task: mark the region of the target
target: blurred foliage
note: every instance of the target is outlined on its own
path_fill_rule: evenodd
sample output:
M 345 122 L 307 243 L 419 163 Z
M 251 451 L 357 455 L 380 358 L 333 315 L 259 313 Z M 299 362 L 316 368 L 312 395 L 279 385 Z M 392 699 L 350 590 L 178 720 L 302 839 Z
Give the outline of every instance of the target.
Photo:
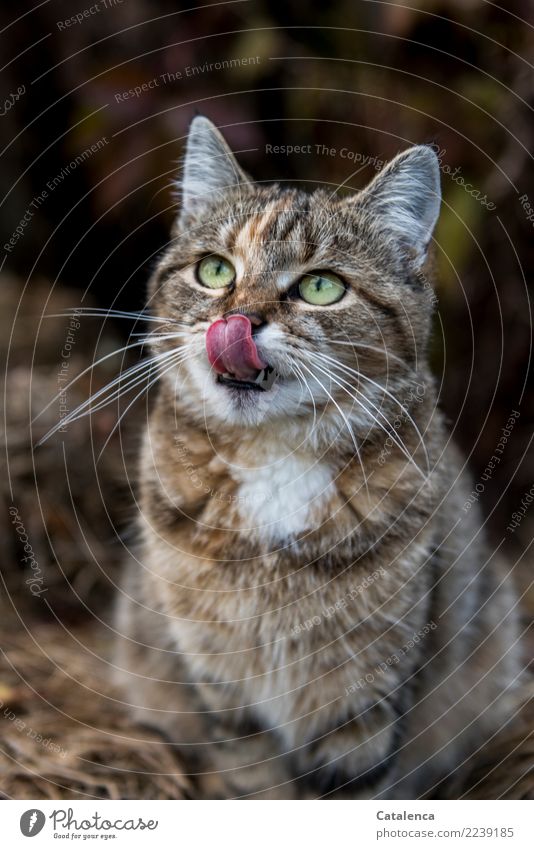
M 6 141 L 0 187 L 5 198 L 0 215 L 3 245 L 33 200 L 72 159 L 104 136 L 109 141 L 52 190 L 6 260 L 6 266 L 26 277 L 37 271 L 64 286 L 87 288 L 100 304 L 136 308 L 142 304 L 147 273 L 166 240 L 175 205 L 170 189 L 191 117 L 200 110 L 221 127 L 246 168 L 257 178 L 360 188 L 376 171 L 338 154 L 342 148 L 384 161 L 411 143 L 430 142 L 442 151 L 442 161 L 496 206 L 490 211 L 447 174 L 443 174 L 444 207 L 436 235 L 439 303 L 433 359 L 442 385 L 442 403 L 478 475 L 484 469 L 512 409 L 521 408 L 521 416 L 501 466 L 486 487 L 483 500 L 489 512 L 504 493 L 493 528 L 502 528 L 534 474 L 532 460 L 522 458 L 533 432 L 532 392 L 525 388 L 531 344 L 531 319 L 527 288 L 533 267 L 533 231 L 518 198 L 526 193 L 534 204 L 532 63 L 534 59 L 533 4 L 528 0 L 510 0 L 505 9 L 483 0 L 415 0 L 406 5 L 370 0 L 340 0 L 331 4 L 291 0 L 275 5 L 262 0 L 245 0 L 185 9 L 164 0 L 125 0 L 112 4 L 66 28 L 60 23 L 89 7 L 85 0 L 54 0 L 37 6 L 4 32 L 3 98 L 24 84 L 27 92 L 2 119 Z M 265 152 L 267 144 L 335 146 L 338 155 L 273 155 Z M 223 60 L 259 56 L 259 62 L 217 70 L 208 66 Z M 139 96 L 120 99 L 121 93 L 154 80 L 159 81 Z M 4 8 L 2 26 L 9 24 L 15 10 Z M 164 74 L 182 77 L 163 84 Z

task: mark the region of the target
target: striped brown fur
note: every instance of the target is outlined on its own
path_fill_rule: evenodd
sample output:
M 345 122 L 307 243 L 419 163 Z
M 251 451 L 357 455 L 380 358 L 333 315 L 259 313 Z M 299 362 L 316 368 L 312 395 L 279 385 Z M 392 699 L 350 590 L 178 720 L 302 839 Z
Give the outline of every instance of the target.
M 435 155 L 426 147 L 413 148 L 393 161 L 364 192 L 345 198 L 320 189 L 310 195 L 298 190 L 254 184 L 239 167 L 218 131 L 205 118 L 196 118 L 190 132 L 182 186 L 183 202 L 171 241 L 152 278 L 148 302 L 154 316 L 183 323 L 191 357 L 163 376 L 142 448 L 138 556 L 126 565 L 118 616 L 117 672 L 137 716 L 162 728 L 189 757 L 202 795 L 308 798 L 316 795 L 414 797 L 428 792 L 506 720 L 518 667 L 513 588 L 495 557 L 489 558 L 476 509 L 461 509 L 471 486 L 436 405 L 436 389 L 425 358 L 433 308 L 426 251 L 440 202 Z M 255 337 L 258 350 L 277 371 L 277 382 L 268 393 L 231 391 L 217 384 L 205 353 L 204 336 L 211 322 L 235 312 L 252 313 L 263 322 Z M 295 285 L 304 273 L 314 270 L 334 272 L 347 284 L 346 296 L 331 306 L 314 307 L 295 298 Z M 195 277 L 196 262 L 209 254 L 220 254 L 236 266 L 236 282 L 227 290 L 206 290 Z M 157 351 L 172 350 L 175 340 L 157 342 Z

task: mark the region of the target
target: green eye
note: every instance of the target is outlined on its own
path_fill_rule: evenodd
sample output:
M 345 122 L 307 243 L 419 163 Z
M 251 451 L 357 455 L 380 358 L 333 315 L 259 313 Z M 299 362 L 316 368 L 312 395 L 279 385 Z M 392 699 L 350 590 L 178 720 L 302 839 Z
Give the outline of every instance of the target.
M 332 304 L 340 300 L 343 296 L 345 292 L 345 286 L 339 277 L 331 273 L 325 272 L 318 272 L 304 275 L 299 284 L 299 293 L 301 298 L 306 302 L 313 305 L 324 306 Z
M 200 282 L 205 286 L 212 289 L 218 289 L 228 287 L 234 282 L 236 274 L 233 266 L 229 261 L 222 257 L 217 255 L 206 257 L 199 262 L 197 268 L 197 275 Z

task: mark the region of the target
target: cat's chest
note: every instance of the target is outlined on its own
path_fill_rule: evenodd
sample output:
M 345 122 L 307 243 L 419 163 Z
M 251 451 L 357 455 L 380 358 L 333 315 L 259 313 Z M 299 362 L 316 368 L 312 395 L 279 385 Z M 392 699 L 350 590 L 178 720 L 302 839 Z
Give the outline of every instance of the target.
M 234 467 L 230 472 L 235 483 L 237 514 L 241 529 L 253 533 L 263 539 L 280 542 L 293 539 L 314 528 L 326 519 L 335 494 L 334 473 L 328 464 L 310 455 L 294 453 L 286 456 L 272 452 L 264 464 L 256 468 Z

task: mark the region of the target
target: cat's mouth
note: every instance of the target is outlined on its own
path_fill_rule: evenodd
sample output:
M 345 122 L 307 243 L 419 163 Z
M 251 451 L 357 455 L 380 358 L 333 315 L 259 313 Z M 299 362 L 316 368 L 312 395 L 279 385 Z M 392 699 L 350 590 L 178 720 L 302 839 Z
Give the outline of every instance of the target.
M 270 390 L 277 379 L 278 374 L 272 366 L 267 366 L 257 372 L 256 377 L 243 379 L 229 372 L 217 375 L 217 382 L 222 385 L 242 391 L 255 391 L 264 392 Z
M 234 401 L 237 394 L 256 392 L 269 392 L 278 378 L 278 372 L 260 354 L 256 346 L 256 339 L 253 334 L 254 328 L 249 317 L 239 313 L 218 319 L 210 325 L 206 333 L 206 349 L 210 365 L 216 374 L 216 382 L 234 394 Z

